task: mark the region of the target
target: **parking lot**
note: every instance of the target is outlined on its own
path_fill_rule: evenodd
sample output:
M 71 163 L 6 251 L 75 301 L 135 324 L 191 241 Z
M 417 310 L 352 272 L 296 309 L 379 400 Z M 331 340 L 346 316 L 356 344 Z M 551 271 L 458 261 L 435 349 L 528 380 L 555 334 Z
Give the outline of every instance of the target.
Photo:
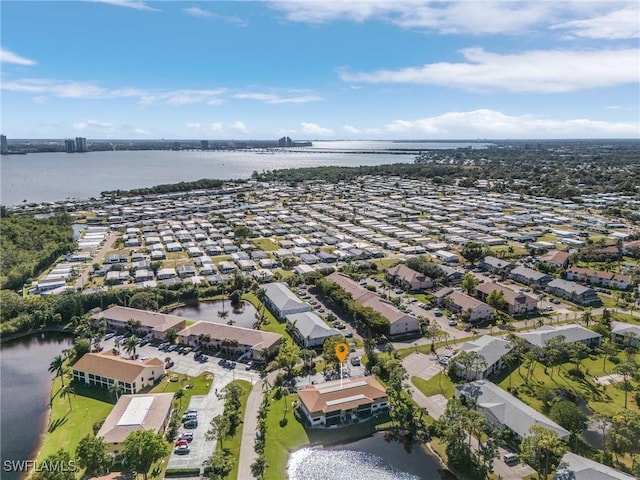
M 235 363 L 235 368 L 231 368 L 229 363 L 225 366 L 219 364 L 220 359 L 211 355 L 206 362 L 200 362 L 195 359 L 193 352 L 186 355 L 175 352 L 168 352 L 160 350 L 155 346 L 149 344 L 135 348 L 141 362 L 150 358 L 156 357 L 164 361 L 168 356 L 174 364 L 170 369 L 171 373 L 184 374 L 191 376 L 197 376 L 205 372 L 213 373 L 213 382 L 207 395 L 192 396 L 188 407 L 197 410 L 198 426 L 193 429 L 186 429 L 180 426 L 179 433 L 192 432 L 194 437 L 188 454 L 176 454 L 172 452 L 168 464 L 168 468 L 190 468 L 201 467 L 204 461 L 208 461 L 214 451 L 216 444 L 216 440 L 206 440 L 205 436 L 211 421 L 215 416 L 223 413 L 224 407 L 224 401 L 217 398 L 216 394 L 222 390 L 227 384 L 234 380 L 246 380 L 253 384 L 259 379 L 259 374 L 254 370 L 246 370 L 246 365 L 242 363 Z M 113 349 L 115 338 L 100 342 L 105 349 Z M 126 353 L 122 352 L 123 358 L 127 357 Z

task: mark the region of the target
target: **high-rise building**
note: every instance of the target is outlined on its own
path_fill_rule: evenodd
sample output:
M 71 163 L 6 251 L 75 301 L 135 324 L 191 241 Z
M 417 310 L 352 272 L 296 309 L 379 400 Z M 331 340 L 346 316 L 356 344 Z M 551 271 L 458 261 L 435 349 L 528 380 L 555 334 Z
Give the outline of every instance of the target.
M 202 140 L 201 143 L 201 149 L 204 150 L 208 150 L 209 148 L 209 144 L 208 140 Z
M 86 152 L 88 151 L 86 138 L 84 137 L 76 137 L 75 141 L 76 143 L 76 151 L 82 153 Z
M 8 146 L 7 137 L 4 135 L 0 135 L 0 154 L 5 155 L 9 154 L 8 153 Z
M 173 142 L 172 150 L 176 150 L 175 151 L 181 150 L 181 146 L 180 142 L 176 141 L 177 142 Z
M 72 139 L 66 139 L 65 142 L 65 149 L 66 153 L 72 153 L 76 152 L 76 144 L 74 140 Z
M 287 136 L 288 137 L 281 137 L 278 141 L 279 148 L 280 147 L 291 147 L 293 146 L 293 142 L 291 138 Z

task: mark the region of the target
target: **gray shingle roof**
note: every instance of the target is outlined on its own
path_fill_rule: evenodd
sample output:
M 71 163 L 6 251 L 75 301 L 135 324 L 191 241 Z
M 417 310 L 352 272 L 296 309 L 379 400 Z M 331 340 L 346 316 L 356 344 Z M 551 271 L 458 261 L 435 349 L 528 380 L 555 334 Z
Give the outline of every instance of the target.
M 478 407 L 494 422 L 506 426 L 521 437 L 528 435 L 530 426 L 540 425 L 557 433 L 561 439 L 567 439 L 571 433 L 554 422 L 488 380 L 479 380 L 465 384 L 456 386 L 456 396 L 463 395 L 476 398 Z
M 533 345 L 544 347 L 546 342 L 555 337 L 561 335 L 565 336 L 565 343 L 571 343 L 601 337 L 601 335 L 591 330 L 575 324 L 551 326 L 546 325 L 532 331 L 517 334 L 517 336 L 526 340 Z
M 312 340 L 326 338 L 335 335 L 341 335 L 340 331 L 327 325 L 319 316 L 312 312 L 305 312 L 288 315 L 286 318 L 288 322 L 295 325 L 302 338 L 308 338 Z
M 553 478 L 555 480 L 631 480 L 635 478 L 612 468 L 568 451 L 563 457 L 561 462 L 567 465 L 565 468 L 559 468 Z

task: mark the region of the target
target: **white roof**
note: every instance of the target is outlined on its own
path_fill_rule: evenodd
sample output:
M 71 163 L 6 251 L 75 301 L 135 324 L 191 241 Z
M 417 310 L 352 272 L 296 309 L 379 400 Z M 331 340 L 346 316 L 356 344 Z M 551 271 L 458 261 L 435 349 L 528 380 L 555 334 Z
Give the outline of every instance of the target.
M 146 396 L 142 397 L 133 397 L 118 421 L 116 426 L 142 425 L 154 401 L 154 397 L 150 396 Z

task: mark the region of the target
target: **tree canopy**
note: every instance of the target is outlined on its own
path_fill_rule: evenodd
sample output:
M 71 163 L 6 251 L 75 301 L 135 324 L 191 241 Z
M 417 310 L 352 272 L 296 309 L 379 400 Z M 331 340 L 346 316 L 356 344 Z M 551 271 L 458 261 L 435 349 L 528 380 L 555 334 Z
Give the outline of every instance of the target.
M 153 463 L 167 454 L 170 448 L 161 434 L 157 434 L 150 430 L 138 430 L 128 435 L 123 444 L 123 465 L 128 469 L 138 473 L 142 473 L 145 479 L 147 479 L 147 473 Z

